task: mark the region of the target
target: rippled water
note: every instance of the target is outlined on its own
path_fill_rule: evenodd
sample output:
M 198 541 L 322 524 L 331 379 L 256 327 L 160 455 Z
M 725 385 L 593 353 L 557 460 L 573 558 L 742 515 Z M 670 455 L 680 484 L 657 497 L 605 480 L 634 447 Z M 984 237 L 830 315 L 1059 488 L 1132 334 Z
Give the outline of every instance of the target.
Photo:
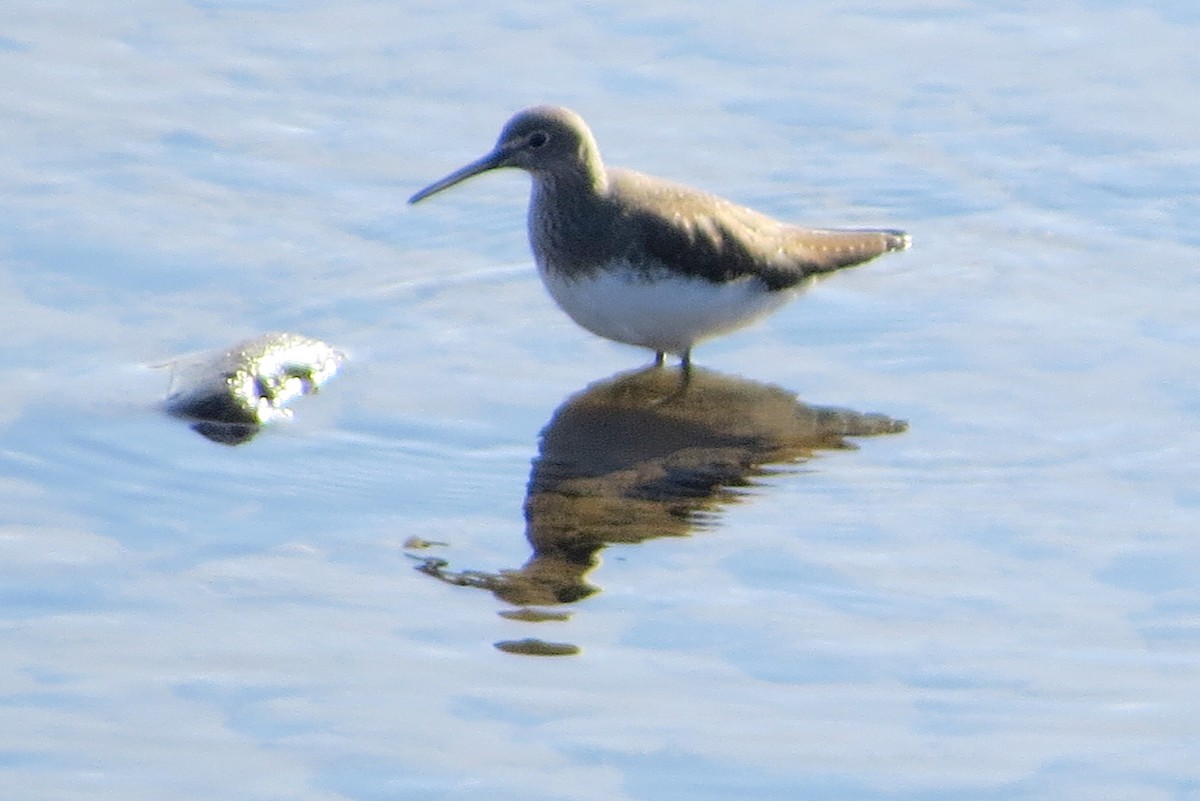
M 1200 799 L 1200 558 L 1198 554 L 1200 217 L 1199 14 L 1193 4 L 686 3 L 583 5 L 144 1 L 113 5 L 23 4 L 0 11 L 0 294 L 6 358 L 0 369 L 0 795 L 7 799 L 794 799 Z M 411 192 L 485 151 L 514 109 L 545 100 L 571 105 L 590 120 L 608 161 L 690 182 L 787 219 L 822 225 L 906 227 L 915 248 L 835 277 L 761 325 L 696 349 L 714 405 L 671 411 L 634 403 L 665 377 L 638 373 L 649 355 L 589 337 L 551 306 L 531 266 L 523 230 L 526 177 L 487 175 L 415 209 L 404 204 Z M 340 375 L 250 442 L 233 447 L 208 441 L 158 407 L 171 377 L 153 364 L 279 329 L 322 339 L 348 354 Z M 623 427 L 626 445 L 602 450 L 592 434 L 596 419 Z M 854 428 L 907 420 L 907 431 Z

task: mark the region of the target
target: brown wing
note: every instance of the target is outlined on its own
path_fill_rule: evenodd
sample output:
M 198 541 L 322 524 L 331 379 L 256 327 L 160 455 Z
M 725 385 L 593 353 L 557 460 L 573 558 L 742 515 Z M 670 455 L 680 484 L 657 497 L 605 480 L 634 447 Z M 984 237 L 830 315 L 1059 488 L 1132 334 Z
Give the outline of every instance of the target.
M 636 262 L 640 259 L 687 271 L 719 284 L 748 275 L 759 277 L 770 289 L 788 288 L 814 275 L 848 267 L 908 246 L 908 235 L 896 230 L 834 230 L 804 229 L 782 223 L 753 210 L 703 192 L 625 170 L 610 170 L 611 189 L 622 196 L 622 212 L 634 233 L 627 256 Z

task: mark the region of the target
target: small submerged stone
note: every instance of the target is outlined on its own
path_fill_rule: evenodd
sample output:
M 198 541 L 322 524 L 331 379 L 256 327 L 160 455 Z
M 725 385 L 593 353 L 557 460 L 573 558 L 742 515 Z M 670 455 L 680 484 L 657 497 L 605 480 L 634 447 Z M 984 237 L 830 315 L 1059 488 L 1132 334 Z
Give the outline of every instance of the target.
M 195 430 L 210 439 L 227 444 L 239 444 L 252 438 L 263 425 L 292 413 L 286 407 L 298 398 L 314 392 L 335 375 L 345 357 L 339 350 L 319 340 L 292 333 L 269 333 L 238 343 L 230 348 L 181 357 L 163 365 L 172 369 L 171 381 L 164 402 L 165 409 L 172 415 L 191 420 Z

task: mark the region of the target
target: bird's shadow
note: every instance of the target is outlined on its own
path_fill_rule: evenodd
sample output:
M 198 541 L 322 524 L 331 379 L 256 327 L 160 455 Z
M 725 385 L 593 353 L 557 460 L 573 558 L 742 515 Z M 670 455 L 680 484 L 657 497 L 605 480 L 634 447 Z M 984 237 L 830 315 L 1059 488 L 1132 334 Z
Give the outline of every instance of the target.
M 774 386 L 694 368 L 685 391 L 680 392 L 678 372 L 654 367 L 601 380 L 563 401 L 541 433 L 539 452 L 533 463 L 524 507 L 526 534 L 533 553 L 522 567 L 498 571 L 452 570 L 444 558 L 420 556 L 418 570 L 448 583 L 485 589 L 520 609 L 501 614 L 524 619 L 564 616 L 530 608 L 575 603 L 599 590 L 586 579 L 598 562 L 598 552 L 608 545 L 638 543 L 653 538 L 682 536 L 713 523 L 716 510 L 746 495 L 740 491 L 773 466 L 799 462 L 822 450 L 853 448 L 847 438 L 903 432 L 908 424 L 883 415 L 802 404 L 792 393 Z M 561 648 L 545 651 L 540 639 L 496 644 L 500 648 L 531 653 L 572 652 Z

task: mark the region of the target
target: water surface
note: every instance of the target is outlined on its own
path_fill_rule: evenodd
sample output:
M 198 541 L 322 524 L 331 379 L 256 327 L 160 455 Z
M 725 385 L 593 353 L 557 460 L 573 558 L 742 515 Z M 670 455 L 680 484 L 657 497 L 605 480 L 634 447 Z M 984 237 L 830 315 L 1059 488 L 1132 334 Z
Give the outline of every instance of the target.
M 5 348 L 0 401 L 0 786 L 6 799 L 729 799 L 1190 799 L 1200 797 L 1200 607 L 1197 514 L 1200 163 L 1196 8 L 1185 2 L 970 5 L 931 2 L 569 5 L 144 1 L 105 6 L 24 5 L 1 12 L 0 291 Z M 821 225 L 906 227 L 915 248 L 836 277 L 760 326 L 697 348 L 697 362 L 748 394 L 908 421 L 908 431 L 750 458 L 739 474 L 736 442 L 680 458 L 693 500 L 661 492 L 676 512 L 654 537 L 608 538 L 572 576 L 576 591 L 537 600 L 533 616 L 482 580 L 521 570 L 538 552 L 525 517 L 548 441 L 538 435 L 581 397 L 644 366 L 647 354 L 589 337 L 551 306 L 533 272 L 523 231 L 526 177 L 492 174 L 410 209 L 411 192 L 486 150 L 513 110 L 545 101 L 569 104 L 590 120 L 608 161 L 693 183 L 784 218 Z M 169 377 L 149 366 L 185 352 L 223 347 L 266 331 L 292 331 L 331 343 L 349 355 L 341 374 L 284 420 L 236 448 L 208 441 L 157 407 Z M 531 640 L 572 646 L 572 655 L 538 657 L 496 647 Z M 485 586 L 454 586 L 414 569 L 432 563 Z

